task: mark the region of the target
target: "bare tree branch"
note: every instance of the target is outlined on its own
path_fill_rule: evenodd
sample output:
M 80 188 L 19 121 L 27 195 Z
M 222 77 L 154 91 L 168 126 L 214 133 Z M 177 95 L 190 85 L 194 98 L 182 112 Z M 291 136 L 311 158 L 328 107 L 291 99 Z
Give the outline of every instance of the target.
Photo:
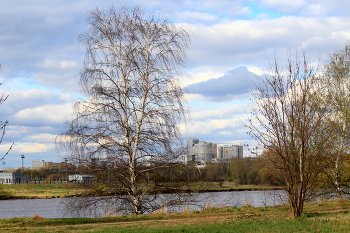
M 0 138 L 0 144 L 1 144 L 5 135 L 6 129 L 6 125 L 7 127 L 8 122 L 6 119 L 3 123 L 3 121 L 0 121 L 0 131 L 2 131 Z M 6 159 L 4 158 L 8 155 L 14 144 L 13 142 L 5 154 L 1 157 L 0 156 L 0 161 Z M 0 98 L 0 105 L 4 103 L 7 100 L 8 96 L 9 95 L 5 96 L 4 95 L 3 93 Z M 1 63 L 0 65 L 0 70 L 1 68 Z M 3 84 L 1 83 L 0 83 L 1 86 Z

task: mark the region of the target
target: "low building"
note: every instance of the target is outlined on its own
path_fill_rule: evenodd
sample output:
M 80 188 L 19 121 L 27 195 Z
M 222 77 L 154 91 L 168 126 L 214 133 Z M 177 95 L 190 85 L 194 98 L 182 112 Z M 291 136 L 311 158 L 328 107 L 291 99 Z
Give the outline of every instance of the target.
M 28 183 L 29 181 L 29 180 L 25 178 L 24 173 L 0 173 L 0 184 L 15 184 Z
M 69 175 L 69 182 L 80 183 L 93 183 L 95 178 L 93 175 L 80 175 L 74 174 L 76 175 Z

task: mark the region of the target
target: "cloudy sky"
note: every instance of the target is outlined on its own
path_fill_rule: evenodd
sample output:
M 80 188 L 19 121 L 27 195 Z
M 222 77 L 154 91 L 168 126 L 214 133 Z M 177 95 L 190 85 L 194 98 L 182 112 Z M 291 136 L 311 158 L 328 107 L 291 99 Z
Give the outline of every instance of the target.
M 205 141 L 218 142 L 246 143 L 254 145 L 241 124 L 250 103 L 248 90 L 255 88 L 253 84 L 257 76 L 262 75 L 275 56 L 283 63 L 287 52 L 302 47 L 311 61 L 326 61 L 328 54 L 343 48 L 350 38 L 350 22 L 349 17 L 350 1 L 336 0 L 196 0 L 139 0 L 117 1 L 69 0 L 14 0 L 0 2 L 0 83 L 0 92 L 9 95 L 8 100 L 0 106 L 0 120 L 10 120 L 0 152 L 4 152 L 11 142 L 15 142 L 14 148 L 0 167 L 21 167 L 21 154 L 25 155 L 24 166 L 29 167 L 33 159 L 57 162 L 62 161 L 62 156 L 57 153 L 54 141 L 57 134 L 61 133 L 64 128 L 63 122 L 69 118 L 72 111 L 72 101 L 80 95 L 79 76 L 85 53 L 84 48 L 78 45 L 78 35 L 87 31 L 86 13 L 95 8 L 107 9 L 113 3 L 115 7 L 140 5 L 146 11 L 160 12 L 176 24 L 188 24 L 192 42 L 189 50 L 186 68 L 183 73 L 183 84 L 189 89 L 188 102 L 192 112 L 192 121 L 183 137 L 195 137 Z M 245 157 L 250 154 L 246 150 Z

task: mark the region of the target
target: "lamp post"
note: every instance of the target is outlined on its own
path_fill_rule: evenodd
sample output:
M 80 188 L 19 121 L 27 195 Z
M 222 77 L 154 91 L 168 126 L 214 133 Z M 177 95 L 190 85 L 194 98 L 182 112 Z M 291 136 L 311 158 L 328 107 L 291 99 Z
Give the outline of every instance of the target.
M 25 157 L 24 155 L 21 155 L 22 161 L 22 173 L 24 173 L 24 170 L 23 161 Z
M 65 158 L 66 168 L 66 179 L 68 182 L 68 163 L 67 165 L 68 160 L 69 159 Z

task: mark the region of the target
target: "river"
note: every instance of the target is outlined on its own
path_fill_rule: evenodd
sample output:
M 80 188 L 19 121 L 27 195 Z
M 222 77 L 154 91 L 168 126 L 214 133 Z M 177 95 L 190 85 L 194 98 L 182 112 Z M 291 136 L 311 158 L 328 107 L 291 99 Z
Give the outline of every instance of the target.
M 244 205 L 250 205 L 256 207 L 270 206 L 282 204 L 285 202 L 285 192 L 276 190 L 278 191 L 246 191 L 224 192 L 214 192 L 198 194 L 198 200 L 195 205 L 186 205 L 186 208 L 193 210 L 199 210 L 208 207 L 216 207 L 231 206 L 240 207 Z M 0 219 L 3 219 L 15 217 L 33 217 L 34 215 L 38 215 L 44 218 L 62 218 L 71 217 L 65 211 L 65 203 L 73 199 L 67 198 L 62 199 L 58 198 L 56 199 L 22 199 L 0 200 Z M 168 209 L 169 212 L 183 211 L 184 206 Z

